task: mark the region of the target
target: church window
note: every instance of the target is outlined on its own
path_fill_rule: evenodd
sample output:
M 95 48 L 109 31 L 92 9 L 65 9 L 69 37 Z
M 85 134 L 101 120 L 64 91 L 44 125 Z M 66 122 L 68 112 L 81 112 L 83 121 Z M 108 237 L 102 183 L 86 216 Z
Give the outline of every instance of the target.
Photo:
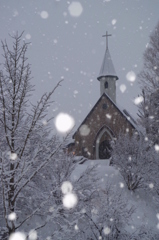
M 107 109 L 107 104 L 103 104 L 102 108 L 105 109 Z
M 104 85 L 106 89 L 107 87 L 108 89 L 108 82 L 106 81 Z

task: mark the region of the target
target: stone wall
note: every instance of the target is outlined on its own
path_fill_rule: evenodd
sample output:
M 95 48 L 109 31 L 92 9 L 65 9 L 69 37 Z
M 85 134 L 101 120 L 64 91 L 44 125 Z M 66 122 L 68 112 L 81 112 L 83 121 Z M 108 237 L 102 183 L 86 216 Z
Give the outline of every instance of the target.
M 74 135 L 75 143 L 75 153 L 78 157 L 82 155 L 89 158 L 90 159 L 94 159 L 96 158 L 95 151 L 96 140 L 99 132 L 102 127 L 105 125 L 116 139 L 120 132 L 125 132 L 123 133 L 129 132 L 131 135 L 134 130 L 134 128 L 131 124 L 127 119 L 106 95 L 103 95 L 96 104 L 85 119 L 82 124 Z

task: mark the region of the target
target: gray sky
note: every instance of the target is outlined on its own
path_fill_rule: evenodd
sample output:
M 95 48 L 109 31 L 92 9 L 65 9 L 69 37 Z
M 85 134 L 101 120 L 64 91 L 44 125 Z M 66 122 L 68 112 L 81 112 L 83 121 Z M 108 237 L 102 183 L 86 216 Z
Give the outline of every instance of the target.
M 61 78 L 64 77 L 64 81 L 54 96 L 55 103 L 49 108 L 49 113 L 55 116 L 60 112 L 65 112 L 71 114 L 75 119 L 77 128 L 93 106 L 100 97 L 100 86 L 97 77 L 99 73 L 105 50 L 105 39 L 101 37 L 107 31 L 113 35 L 109 39 L 109 48 L 116 72 L 119 78 L 117 85 L 117 103 L 124 108 L 126 108 L 135 118 L 137 109 L 133 104 L 133 100 L 138 94 L 140 90 L 136 80 L 133 84 L 126 80 L 126 74 L 130 71 L 134 71 L 137 75 L 142 68 L 143 60 L 143 53 L 149 40 L 149 36 L 155 27 L 159 19 L 159 0 L 77 0 L 81 5 L 83 10 L 80 15 L 80 8 L 74 10 L 73 13 L 80 16 L 72 16 L 68 6 L 74 1 L 60 0 L 0 0 L 0 37 L 3 41 L 6 38 L 10 45 L 11 43 L 8 33 L 12 34 L 17 31 L 20 33 L 24 30 L 24 38 L 31 43 L 27 55 L 32 66 L 33 83 L 36 90 L 32 98 L 35 103 L 45 91 L 50 91 Z M 127 88 L 123 94 L 120 90 L 120 84 L 125 84 Z M 0 63 L 2 61 L 2 56 L 0 56 Z M 0 49 L 0 55 L 2 54 L 2 49 Z

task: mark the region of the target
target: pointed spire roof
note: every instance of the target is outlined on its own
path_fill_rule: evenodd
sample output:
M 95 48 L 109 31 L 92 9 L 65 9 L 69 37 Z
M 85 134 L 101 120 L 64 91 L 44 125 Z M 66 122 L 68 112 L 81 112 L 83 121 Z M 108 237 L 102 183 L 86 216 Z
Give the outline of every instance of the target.
M 100 78 L 108 76 L 111 77 L 115 77 L 117 81 L 118 79 L 118 78 L 115 71 L 112 60 L 111 59 L 110 52 L 109 54 L 109 50 L 107 47 L 105 53 L 104 57 L 100 71 L 99 76 L 98 75 L 97 79 L 100 80 Z

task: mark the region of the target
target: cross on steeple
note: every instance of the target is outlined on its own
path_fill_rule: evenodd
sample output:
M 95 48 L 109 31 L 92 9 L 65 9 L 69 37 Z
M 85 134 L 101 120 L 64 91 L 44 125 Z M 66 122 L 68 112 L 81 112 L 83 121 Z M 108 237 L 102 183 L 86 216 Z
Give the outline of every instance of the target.
M 109 34 L 108 33 L 106 30 L 106 35 L 104 35 L 101 37 L 106 37 L 106 51 L 108 48 L 108 37 L 113 35 Z

